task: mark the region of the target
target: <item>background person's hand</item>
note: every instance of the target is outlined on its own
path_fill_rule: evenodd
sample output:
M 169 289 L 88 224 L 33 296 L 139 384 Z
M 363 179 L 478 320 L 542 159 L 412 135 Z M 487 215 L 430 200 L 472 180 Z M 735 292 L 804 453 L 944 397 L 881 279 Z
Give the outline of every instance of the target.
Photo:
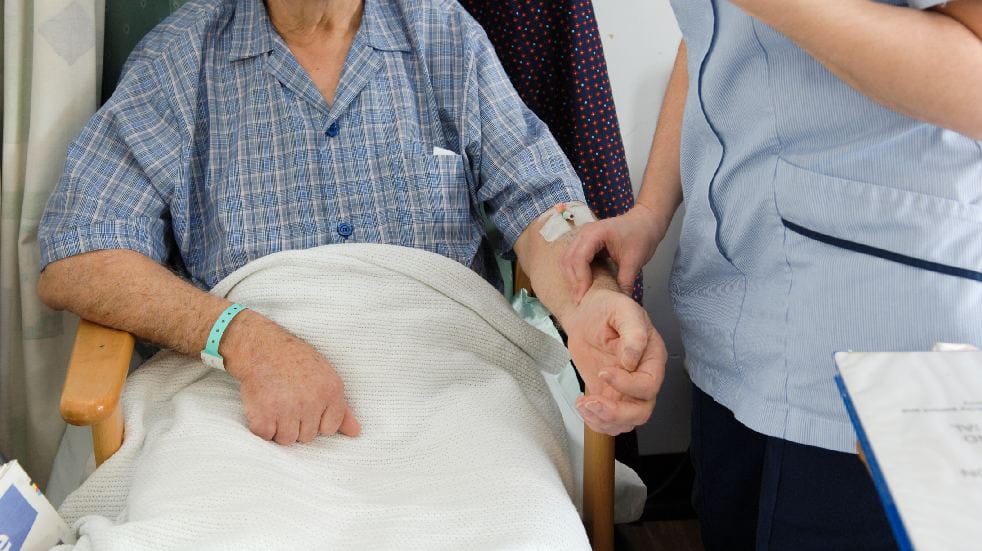
M 638 273 L 654 254 L 663 232 L 653 212 L 645 206 L 638 204 L 625 214 L 585 225 L 580 228 L 574 240 L 564 253 L 561 262 L 564 276 L 575 300 L 581 300 L 592 284 L 591 264 L 596 256 L 605 249 L 610 257 L 618 265 L 617 283 L 625 293 L 629 294 Z
M 611 289 L 593 287 L 583 297 L 580 304 L 561 322 L 568 336 L 568 346 L 575 365 L 586 385 L 588 394 L 577 399 L 577 409 L 588 426 L 596 431 L 612 435 L 627 432 L 649 420 L 664 377 L 667 354 L 663 341 L 651 323 L 645 311 L 628 296 Z
M 274 323 L 250 311 L 239 314 L 230 327 L 230 342 L 222 341 L 227 371 L 241 382 L 240 391 L 246 417 L 251 431 L 262 438 L 286 445 L 296 442 L 308 443 L 319 434 L 330 435 L 338 432 L 350 436 L 358 436 L 360 427 L 345 399 L 343 383 L 329 362 L 313 347 Z

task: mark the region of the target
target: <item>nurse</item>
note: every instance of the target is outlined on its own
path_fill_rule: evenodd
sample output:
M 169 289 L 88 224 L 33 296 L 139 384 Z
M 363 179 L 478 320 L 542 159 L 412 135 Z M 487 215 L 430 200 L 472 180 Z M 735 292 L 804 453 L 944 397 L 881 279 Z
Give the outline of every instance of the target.
M 832 354 L 841 350 L 928 350 L 936 341 L 982 343 L 982 0 L 920 0 L 876 2 L 869 0 L 676 0 L 672 3 L 684 36 L 666 95 L 636 208 L 625 215 L 586 226 L 562 260 L 573 291 L 584 292 L 590 281 L 590 262 L 604 248 L 619 267 L 619 282 L 626 287 L 656 250 L 683 198 L 686 211 L 670 291 L 682 326 L 687 368 L 694 383 L 691 451 L 696 472 L 694 499 L 707 549 L 890 549 L 896 547 L 870 478 L 854 455 L 856 438 L 834 384 Z

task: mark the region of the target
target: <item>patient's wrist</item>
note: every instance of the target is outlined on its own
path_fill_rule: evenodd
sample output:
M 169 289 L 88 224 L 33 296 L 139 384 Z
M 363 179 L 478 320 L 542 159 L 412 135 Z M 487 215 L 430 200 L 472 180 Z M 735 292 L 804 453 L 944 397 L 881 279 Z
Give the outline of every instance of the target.
M 562 327 L 568 327 L 570 323 L 575 323 L 576 311 L 590 303 L 589 299 L 600 293 L 614 292 L 620 294 L 621 292 L 618 287 L 616 282 L 605 267 L 599 263 L 595 262 L 593 282 L 590 288 L 578 303 L 573 303 L 571 300 L 567 301 L 557 310 L 553 310 L 553 314 Z
M 566 300 L 563 304 L 556 307 L 550 308 L 550 311 L 560 327 L 566 327 L 568 324 L 577 306 L 572 301 Z
M 225 359 L 225 370 L 240 380 L 246 375 L 246 371 L 252 363 L 249 359 L 255 357 L 255 348 L 262 345 L 263 333 L 269 331 L 269 325 L 276 325 L 263 316 L 251 310 L 245 310 L 238 315 L 229 323 L 219 347 L 219 352 Z
M 615 264 L 608 258 L 604 256 L 599 256 L 591 263 L 592 279 L 591 286 L 587 293 L 598 291 L 608 291 L 621 292 L 614 275 L 617 269 Z

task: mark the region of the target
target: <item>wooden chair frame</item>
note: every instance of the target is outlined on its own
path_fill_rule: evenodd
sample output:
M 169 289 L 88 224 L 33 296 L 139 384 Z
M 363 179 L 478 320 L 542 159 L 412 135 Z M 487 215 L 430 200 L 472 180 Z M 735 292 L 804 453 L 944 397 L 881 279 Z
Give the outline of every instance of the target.
M 102 326 L 86 320 L 80 320 L 60 402 L 60 412 L 65 421 L 74 425 L 91 427 L 96 465 L 100 465 L 117 451 L 122 444 L 124 421 L 118 403 L 131 362 L 135 340 L 131 334 Z M 612 551 L 614 538 L 613 507 L 614 483 L 614 438 L 585 428 L 584 457 L 583 521 L 595 551 Z M 529 280 L 519 267 L 515 275 L 515 289 L 532 289 Z

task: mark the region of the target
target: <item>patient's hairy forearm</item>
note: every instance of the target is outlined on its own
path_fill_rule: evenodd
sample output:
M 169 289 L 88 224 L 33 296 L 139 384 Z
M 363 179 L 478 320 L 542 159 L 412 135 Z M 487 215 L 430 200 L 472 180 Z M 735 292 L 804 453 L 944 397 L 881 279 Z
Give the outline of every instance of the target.
M 133 333 L 138 337 L 185 354 L 197 354 L 203 347 L 213 322 L 230 303 L 224 299 L 200 290 L 144 255 L 128 250 L 100 250 L 63 259 L 50 264 L 41 275 L 38 287 L 40 298 L 51 308 L 70 311 L 88 320 Z M 246 312 L 236 317 L 229 329 L 228 335 L 232 334 L 233 325 L 248 323 L 238 319 L 250 313 Z
M 565 249 L 575 238 L 576 229 L 551 242 L 547 241 L 538 233 L 545 221 L 540 218 L 529 225 L 516 242 L 515 249 L 519 261 L 529 277 L 537 297 L 556 317 L 561 325 L 577 304 L 562 274 L 560 260 Z M 596 261 L 593 265 L 593 288 L 604 288 L 620 292 L 613 273 L 605 261 Z
M 50 264 L 41 275 L 38 291 L 43 301 L 52 308 L 69 310 L 88 320 L 131 332 L 139 337 L 188 355 L 195 355 L 203 348 L 215 320 L 230 303 L 226 300 L 198 289 L 147 257 L 133 251 L 119 250 L 102 250 L 67 258 Z M 361 430 L 343 395 L 343 383 L 327 360 L 308 344 L 267 318 L 251 310 L 246 310 L 234 317 L 221 339 L 219 352 L 224 358 L 227 372 L 240 381 L 240 394 L 250 430 L 261 438 L 285 445 L 299 441 L 309 443 L 318 433 L 328 435 L 338 432 L 355 437 Z

